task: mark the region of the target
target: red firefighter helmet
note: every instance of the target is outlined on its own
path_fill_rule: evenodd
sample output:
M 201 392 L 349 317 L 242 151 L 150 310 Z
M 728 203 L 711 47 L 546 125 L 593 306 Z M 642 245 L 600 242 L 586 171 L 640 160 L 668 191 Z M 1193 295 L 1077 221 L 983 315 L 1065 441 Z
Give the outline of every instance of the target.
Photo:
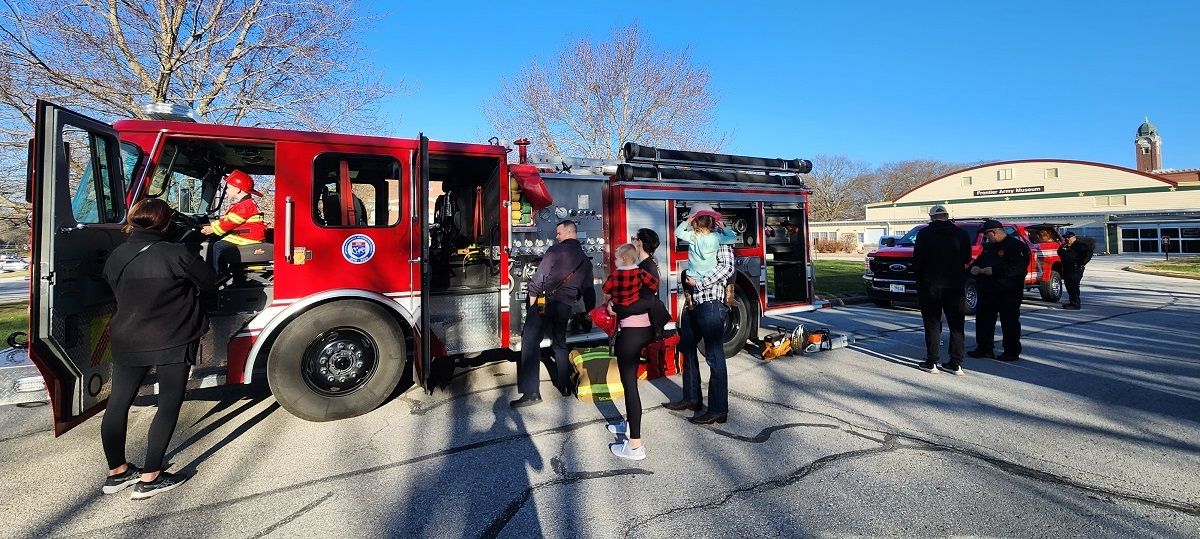
M 227 183 L 236 187 L 244 192 L 257 196 L 262 196 L 262 194 L 254 189 L 254 181 L 249 175 L 235 168 L 224 178 Z
M 590 311 L 590 316 L 594 326 L 604 331 L 607 335 L 611 336 L 615 333 L 617 322 L 616 317 L 609 313 L 606 305 L 601 305 Z

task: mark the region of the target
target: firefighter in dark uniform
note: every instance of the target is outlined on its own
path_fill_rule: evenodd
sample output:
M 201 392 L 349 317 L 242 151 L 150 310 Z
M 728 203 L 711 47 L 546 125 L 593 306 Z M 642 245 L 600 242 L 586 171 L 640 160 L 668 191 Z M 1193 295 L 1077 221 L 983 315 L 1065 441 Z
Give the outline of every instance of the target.
M 1059 247 L 1058 252 L 1061 262 L 1063 271 L 1062 275 L 1068 296 L 1068 302 L 1063 304 L 1061 308 L 1076 310 L 1081 308 L 1079 288 L 1086 264 L 1092 259 L 1093 249 L 1087 241 L 1079 241 L 1074 232 L 1068 232 L 1063 235 L 1063 244 Z
M 943 371 L 957 375 L 963 375 L 961 367 L 965 345 L 964 329 L 966 309 L 965 296 L 966 266 L 970 259 L 972 241 L 967 232 L 950 221 L 948 210 L 943 205 L 934 205 L 929 209 L 930 223 L 917 234 L 913 254 L 913 269 L 917 284 L 918 300 L 922 315 L 926 348 L 926 359 L 917 366 L 927 372 L 936 372 L 940 353 L 941 323 L 944 314 L 949 331 L 949 361 L 941 366 Z
M 555 363 L 554 385 L 565 398 L 576 391 L 571 379 L 572 366 L 565 341 L 570 317 L 577 299 L 583 298 L 586 312 L 590 312 L 596 305 L 592 263 L 577 238 L 577 223 L 566 219 L 556 226 L 556 239 L 559 243 L 548 249 L 527 286 L 528 299 L 522 332 L 522 351 L 517 363 L 518 377 L 518 390 L 523 396 L 509 403 L 514 409 L 541 403 L 539 375 L 541 354 L 540 344 L 544 336 L 549 335 Z
M 988 219 L 983 223 L 982 228 L 986 241 L 980 255 L 971 265 L 969 271 L 977 282 L 978 300 L 976 318 L 976 347 L 967 354 L 974 358 L 990 357 L 1003 361 L 1018 361 L 1021 352 L 1019 315 L 1030 258 L 1029 247 L 1016 236 L 1007 233 L 1000 222 Z M 1004 351 L 999 357 L 994 354 L 994 337 L 997 314 L 1002 327 Z

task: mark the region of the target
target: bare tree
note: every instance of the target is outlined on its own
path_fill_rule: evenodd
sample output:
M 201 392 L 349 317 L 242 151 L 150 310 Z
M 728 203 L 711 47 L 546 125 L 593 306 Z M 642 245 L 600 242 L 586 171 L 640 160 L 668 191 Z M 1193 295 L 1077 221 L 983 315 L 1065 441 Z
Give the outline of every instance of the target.
M 166 101 L 187 103 L 203 122 L 344 131 L 352 131 L 374 125 L 376 104 L 393 91 L 365 59 L 355 30 L 370 20 L 355 14 L 355 3 L 314 0 L 82 0 L 62 4 L 32 0 L 0 0 L 0 134 L 1 168 L 0 205 L 13 206 L 14 180 L 25 157 L 24 142 L 31 132 L 34 99 L 41 97 L 101 118 L 144 117 L 143 104 Z
M 812 221 L 825 221 L 846 220 L 860 218 L 863 213 L 863 179 L 870 168 L 866 163 L 854 161 L 843 155 L 829 155 L 821 154 L 813 158 L 813 171 L 805 177 L 805 183 L 813 191 L 809 198 L 809 214 Z
M 547 66 L 535 59 L 516 76 L 503 84 L 496 95 L 483 109 L 494 129 L 507 138 L 530 137 L 536 150 L 582 157 L 615 158 L 622 144 L 628 141 L 686 149 L 716 151 L 726 143 L 729 135 L 716 132 L 712 126 L 712 112 L 718 102 L 709 88 L 710 76 L 707 69 L 693 65 L 689 51 L 658 51 L 635 25 L 614 30 L 610 40 L 598 44 L 584 39 L 566 48 Z
M 870 174 L 870 178 L 864 181 L 864 186 L 868 191 L 868 202 L 877 202 L 894 200 L 908 191 L 924 183 L 968 166 L 960 163 L 952 163 L 929 159 L 916 159 L 885 163 Z
M 876 202 L 892 201 L 912 189 L 926 182 L 967 167 L 968 165 L 925 159 L 909 160 L 886 163 L 874 168 L 865 163 L 852 160 L 842 155 L 818 155 L 813 160 L 813 171 L 806 179 L 806 184 L 814 191 L 810 197 L 810 217 L 815 221 L 855 220 L 865 217 L 864 205 Z

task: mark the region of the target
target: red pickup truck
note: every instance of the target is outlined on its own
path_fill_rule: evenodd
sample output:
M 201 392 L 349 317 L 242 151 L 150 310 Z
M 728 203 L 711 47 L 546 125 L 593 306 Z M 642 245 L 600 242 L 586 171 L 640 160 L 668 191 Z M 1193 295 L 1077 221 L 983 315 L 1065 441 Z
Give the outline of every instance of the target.
M 912 267 L 912 254 L 917 234 L 925 225 L 915 227 L 898 239 L 885 239 L 878 249 L 870 252 L 866 256 L 863 277 L 866 283 L 868 295 L 877 306 L 888 306 L 894 301 L 915 301 L 917 288 Z M 1030 246 L 1031 259 L 1026 278 L 1026 290 L 1037 288 L 1042 300 L 1056 303 L 1062 295 L 1061 265 L 1057 252 L 1061 239 L 1058 228 L 1066 224 L 1004 222 L 1004 230 L 1009 234 L 1014 234 Z M 980 227 L 983 219 L 955 220 L 955 224 L 975 239 L 971 252 L 972 260 L 980 254 L 984 240 Z M 978 299 L 974 280 L 969 279 L 966 285 L 967 311 L 974 314 Z

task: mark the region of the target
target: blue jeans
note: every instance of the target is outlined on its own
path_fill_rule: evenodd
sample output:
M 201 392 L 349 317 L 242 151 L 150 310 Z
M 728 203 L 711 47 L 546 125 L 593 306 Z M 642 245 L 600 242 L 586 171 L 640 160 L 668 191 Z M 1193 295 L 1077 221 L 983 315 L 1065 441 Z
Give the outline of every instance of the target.
M 728 376 L 723 346 L 725 322 L 729 309 L 722 301 L 716 300 L 698 304 L 691 310 L 685 310 L 681 316 L 680 327 L 680 348 L 684 357 L 683 389 L 685 401 L 701 402 L 702 398 L 697 349 L 700 340 L 704 340 L 706 361 L 710 369 L 709 397 L 707 410 L 712 413 L 721 414 L 728 414 Z
M 212 253 L 210 261 L 215 271 L 219 273 L 222 269 L 222 262 L 221 258 L 226 251 L 232 251 L 236 254 L 238 250 L 238 246 L 225 240 L 217 240 L 212 243 Z

